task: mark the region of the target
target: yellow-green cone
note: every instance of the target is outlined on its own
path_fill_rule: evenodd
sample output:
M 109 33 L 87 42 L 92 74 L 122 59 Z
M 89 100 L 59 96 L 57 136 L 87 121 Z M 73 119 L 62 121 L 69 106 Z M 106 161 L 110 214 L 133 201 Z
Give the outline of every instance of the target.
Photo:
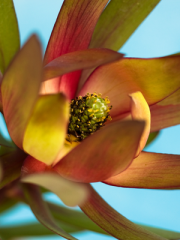
M 108 105 L 110 102 L 108 98 L 106 97 L 105 99 L 101 97 L 101 94 L 95 94 L 97 93 L 92 94 L 86 93 L 88 94 L 83 97 L 79 96 L 72 100 L 71 99 L 70 110 L 70 119 L 68 129 L 68 135 L 66 139 L 66 140 L 70 142 L 75 141 L 81 141 L 93 133 L 101 128 L 107 120 L 111 120 L 109 113 L 112 106 L 109 107 Z

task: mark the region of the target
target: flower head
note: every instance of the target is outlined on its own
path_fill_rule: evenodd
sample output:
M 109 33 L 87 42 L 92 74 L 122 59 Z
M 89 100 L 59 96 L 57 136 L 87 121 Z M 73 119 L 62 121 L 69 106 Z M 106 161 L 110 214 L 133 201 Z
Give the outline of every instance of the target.
M 33 183 L 50 189 L 63 199 L 66 204 L 71 206 L 81 204 L 89 192 L 90 196 L 82 206 L 83 211 L 96 222 L 101 222 L 102 227 L 114 236 L 120 238 L 119 232 L 114 232 L 109 216 L 100 208 L 101 202 L 104 209 L 110 209 L 97 195 L 91 188 L 74 182 L 87 183 L 101 181 L 105 183 L 118 186 L 145 187 L 154 188 L 159 187 L 159 182 L 155 179 L 155 184 L 147 183 L 148 166 L 147 159 L 155 159 L 153 167 L 159 166 L 160 154 L 155 156 L 147 153 L 141 153 L 147 141 L 151 128 L 151 119 L 150 108 L 158 107 L 168 101 L 169 97 L 180 88 L 179 71 L 180 56 L 172 56 L 155 59 L 135 59 L 123 58 L 123 54 L 117 53 L 111 39 L 113 34 L 108 37 L 101 31 L 97 32 L 106 14 L 112 6 L 111 2 L 101 14 L 107 3 L 107 0 L 98 1 L 80 0 L 75 1 L 65 0 L 53 30 L 43 62 L 41 55 L 41 48 L 38 38 L 33 35 L 16 55 L 11 62 L 3 76 L 1 86 L 2 109 L 10 136 L 18 148 L 20 153 L 25 152 L 22 158 L 26 158 L 22 167 L 23 174 L 27 176 L 21 180 L 26 183 Z M 25 191 L 35 213 L 42 223 L 66 238 L 70 237 L 54 226 L 52 221 L 40 214 L 37 210 L 42 205 L 33 205 L 34 201 L 38 197 L 38 203 L 42 202 L 38 190 L 31 186 L 25 185 Z M 118 218 L 117 229 L 122 227 L 122 222 L 142 238 L 144 231 L 139 231 L 127 221 L 123 219 L 117 214 L 113 212 L 113 222 Z M 176 181 L 174 177 L 173 180 L 160 184 L 161 188 L 173 187 Z M 74 196 L 63 193 L 62 189 L 70 189 Z M 97 48 L 89 49 L 89 46 L 114 48 L 113 50 Z M 126 231 L 127 235 L 132 237 L 134 233 Z M 97 23 L 93 38 L 91 39 L 96 23 Z M 158 1 L 152 1 L 155 6 Z M 161 127 L 156 126 L 156 131 Z M 102 16 L 98 22 L 99 15 Z M 100 36 L 104 39 L 102 43 Z M 42 211 L 46 212 L 42 206 Z

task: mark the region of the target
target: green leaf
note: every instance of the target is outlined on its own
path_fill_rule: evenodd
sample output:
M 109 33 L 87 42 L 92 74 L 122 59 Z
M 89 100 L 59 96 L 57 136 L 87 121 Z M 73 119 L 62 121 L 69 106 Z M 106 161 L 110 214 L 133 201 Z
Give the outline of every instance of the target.
M 12 141 L 8 140 L 5 138 L 4 137 L 0 131 L 0 145 L 7 147 L 11 147 L 10 148 L 14 147 L 15 149 L 15 145 Z
M 0 232 L 1 236 L 7 240 L 9 239 L 21 237 L 46 236 L 51 236 L 56 234 L 54 233 L 39 223 L 29 223 L 31 224 L 20 225 L 9 227 L 2 227 L 0 228 Z M 73 232 L 73 233 L 81 231 L 81 228 L 80 228 L 63 223 L 60 223 L 60 224 L 65 231 L 70 233 Z
M 63 221 L 64 223 L 68 223 L 77 227 L 80 227 L 87 230 L 96 232 L 104 234 L 108 234 L 107 233 L 92 221 L 82 212 L 76 210 L 72 210 L 55 204 L 48 202 L 47 203 L 47 204 L 55 219 L 59 221 Z
M 27 202 L 31 208 L 31 209 L 38 220 L 39 222 L 52 231 L 61 236 L 67 239 L 72 240 L 77 240 L 66 232 L 59 226 L 57 224 L 51 214 L 45 202 L 43 201 L 39 187 L 36 186 L 32 184 L 25 184 L 24 182 L 23 186 L 24 192 Z
M 97 225 L 89 218 L 82 212 L 75 210 L 71 210 L 67 208 L 51 203 L 47 203 L 56 220 L 62 221 L 67 224 L 68 223 L 74 226 L 81 227 L 85 230 L 87 230 L 99 233 L 108 235 L 108 233 L 106 232 Z M 160 236 L 164 237 L 168 239 L 173 239 L 180 238 L 180 233 L 163 229 L 152 227 L 136 223 L 138 225 Z
M 0 157 L 5 156 L 3 155 L 7 154 L 11 152 L 16 150 L 15 149 L 11 147 L 7 147 L 0 145 Z
M 177 232 L 163 229 L 154 227 L 146 226 L 147 225 L 137 224 L 140 226 L 146 229 L 159 235 L 168 239 L 174 240 L 176 239 L 180 239 L 180 232 Z
M 96 26 L 90 45 L 91 48 L 95 48 L 99 47 L 104 48 L 108 48 L 116 51 L 119 50 L 128 39 L 131 35 L 141 23 L 161 0 L 153 0 L 149 1 L 139 0 L 111 0 L 100 17 Z
M 0 3 L 0 53 L 0 69 L 2 73 L 5 71 L 9 64 L 12 59 L 20 47 L 20 38 L 19 33 L 17 20 L 13 2 L 12 0 L 1 0 Z
M 12 207 L 17 203 L 17 200 L 10 198 L 9 198 L 4 197 L 3 199 L 1 194 L 0 207 L 0 214 L 1 214 L 7 210 L 8 210 Z
M 144 147 L 146 147 L 150 144 L 158 137 L 160 132 L 158 131 L 154 132 L 151 132 L 149 135 L 149 137 L 146 143 L 146 146 Z

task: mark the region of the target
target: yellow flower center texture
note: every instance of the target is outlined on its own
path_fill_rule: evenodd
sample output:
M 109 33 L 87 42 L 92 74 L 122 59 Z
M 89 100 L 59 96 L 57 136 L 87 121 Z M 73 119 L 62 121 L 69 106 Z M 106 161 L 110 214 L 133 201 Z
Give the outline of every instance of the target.
M 86 95 L 82 97 L 83 96 L 75 97 L 77 98 L 71 100 L 70 107 L 70 116 L 69 120 L 68 133 L 66 139 L 68 142 L 81 141 L 98 130 L 102 127 L 103 127 L 105 123 L 107 120 L 111 120 L 111 117 L 109 113 L 112 107 L 107 105 L 110 104 L 108 97 L 104 98 L 101 97 L 101 94 L 97 94 L 95 93 L 91 94 L 87 93 Z

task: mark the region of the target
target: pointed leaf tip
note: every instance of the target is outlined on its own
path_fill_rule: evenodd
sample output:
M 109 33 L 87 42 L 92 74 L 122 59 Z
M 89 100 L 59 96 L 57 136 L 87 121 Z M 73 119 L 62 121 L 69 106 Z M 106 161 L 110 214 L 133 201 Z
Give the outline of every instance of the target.
M 128 39 L 131 35 L 141 23 L 155 7 L 161 0 L 153 0 L 149 1 L 139 0 L 124 1 L 116 0 L 111 0 L 101 15 L 96 25 L 95 30 L 93 36 L 91 40 L 90 47 L 94 48 L 95 47 L 101 47 L 110 49 L 118 51 Z
M 9 64 L 19 49 L 20 47 L 20 39 L 18 25 L 16 14 L 13 2 L 12 0 L 1 0 L 0 3 L 0 37 L 1 35 L 0 44 L 0 70 L 4 73 Z

